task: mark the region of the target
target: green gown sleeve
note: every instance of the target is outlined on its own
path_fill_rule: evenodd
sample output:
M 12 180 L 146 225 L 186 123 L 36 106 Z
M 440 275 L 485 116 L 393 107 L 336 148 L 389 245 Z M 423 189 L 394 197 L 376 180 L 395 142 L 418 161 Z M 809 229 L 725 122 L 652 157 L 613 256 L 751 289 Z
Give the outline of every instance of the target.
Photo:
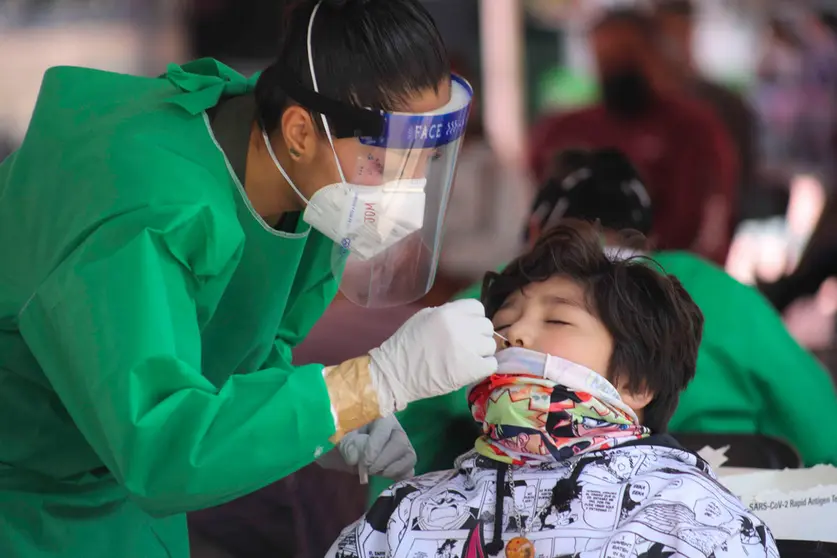
M 267 359 L 266 366 L 289 366 L 292 362 L 292 350 L 302 342 L 334 298 L 338 290 L 339 282 L 335 279 L 330 267 L 324 271 L 322 264 L 316 261 L 317 254 L 330 254 L 333 244 L 331 240 L 312 229 L 309 236 L 308 245 L 300 263 L 300 268 L 286 306 L 285 317 L 276 336 L 274 347 Z
M 806 466 L 824 463 L 837 464 L 837 441 L 828 426 L 837 421 L 837 394 L 834 383 L 829 374 L 814 356 L 796 342 L 789 333 L 780 317 L 759 293 L 749 290 L 739 296 L 749 296 L 748 312 L 752 315 L 750 321 L 755 329 L 748 337 L 754 345 L 748 352 L 748 366 L 758 378 L 768 409 L 763 415 L 760 431 L 792 442 L 801 455 Z
M 19 317 L 19 330 L 72 419 L 108 469 L 146 511 L 155 515 L 179 513 L 220 504 L 265 486 L 310 463 L 328 448 L 328 439 L 335 431 L 321 365 L 274 367 L 231 377 L 219 390 L 201 374 L 201 341 L 198 315 L 204 311 L 195 298 L 220 289 L 212 277 L 204 276 L 199 262 L 219 250 L 212 231 L 206 231 L 207 212 L 171 207 L 136 211 L 106 220 L 63 260 L 33 295 Z

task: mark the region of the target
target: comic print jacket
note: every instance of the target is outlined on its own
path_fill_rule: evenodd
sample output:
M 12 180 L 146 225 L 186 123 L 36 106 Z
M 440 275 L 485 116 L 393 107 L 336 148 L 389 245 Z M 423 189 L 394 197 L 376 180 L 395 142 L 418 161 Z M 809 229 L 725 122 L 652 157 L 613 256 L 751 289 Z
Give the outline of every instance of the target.
M 496 525 L 498 485 L 498 467 L 506 467 L 472 452 L 459 459 L 457 470 L 436 472 L 396 484 L 382 494 L 364 517 L 344 530 L 327 555 L 331 558 L 476 558 L 504 555 L 504 544 L 520 534 L 517 515 L 537 548 L 535 558 L 575 557 L 584 558 L 780 558 L 772 535 L 766 526 L 718 482 L 707 464 L 693 453 L 665 443 L 666 436 L 654 436 L 649 439 L 607 450 L 583 454 L 562 462 L 515 467 L 513 497 L 507 480 L 503 480 L 500 492 L 503 496 L 501 525 Z M 502 532 L 502 545 L 495 538 L 495 529 Z

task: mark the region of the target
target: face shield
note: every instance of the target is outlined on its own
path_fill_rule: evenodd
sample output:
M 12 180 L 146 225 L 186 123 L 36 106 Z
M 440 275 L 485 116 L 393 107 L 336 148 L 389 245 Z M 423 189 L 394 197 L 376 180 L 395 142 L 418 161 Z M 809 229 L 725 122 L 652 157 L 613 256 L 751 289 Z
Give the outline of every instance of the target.
M 309 62 L 314 90 L 309 89 L 293 79 L 291 71 L 282 71 L 282 87 L 291 98 L 309 110 L 320 114 L 342 181 L 319 188 L 309 201 L 299 192 L 274 156 L 274 161 L 297 193 L 307 204 L 302 219 L 335 242 L 331 263 L 334 275 L 341 278 L 340 290 L 350 300 L 364 307 L 389 307 L 413 302 L 427 293 L 434 283 L 441 247 L 444 215 L 473 95 L 472 87 L 461 77 L 451 76 L 451 99 L 442 107 L 426 113 L 389 112 L 358 107 L 320 95 L 311 57 L 311 28 L 309 24 Z M 357 144 L 341 145 L 341 158 L 337 157 L 333 139 L 354 138 Z M 315 7 L 311 19 L 312 23 L 317 11 Z
M 466 81 L 453 77 L 451 101 L 433 114 L 386 114 L 384 131 L 379 137 L 360 137 L 361 150 L 354 169 L 344 169 L 344 183 L 325 187 L 341 191 L 339 197 L 325 190 L 323 198 L 316 194 L 305 213 L 316 221 L 324 203 L 334 202 L 324 212 L 331 217 L 321 230 L 336 242 L 332 261 L 335 274 L 342 271 L 341 292 L 355 302 L 368 307 L 392 306 L 412 302 L 426 294 L 433 285 L 442 243 L 443 220 L 470 105 L 471 91 Z

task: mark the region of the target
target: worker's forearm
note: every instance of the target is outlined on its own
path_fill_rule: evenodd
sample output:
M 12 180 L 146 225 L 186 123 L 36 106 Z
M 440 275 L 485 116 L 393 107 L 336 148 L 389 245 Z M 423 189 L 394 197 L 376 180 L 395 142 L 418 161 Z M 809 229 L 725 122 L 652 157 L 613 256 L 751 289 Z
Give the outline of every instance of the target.
M 232 376 L 218 393 L 189 389 L 170 394 L 142 417 L 118 426 L 100 423 L 102 428 L 119 435 L 104 449 L 113 456 L 106 461 L 119 464 L 118 477 L 145 510 L 155 515 L 166 515 L 196 510 L 221 504 L 254 491 L 287 476 L 309 464 L 332 447 L 328 439 L 334 432 L 328 396 L 320 366 L 310 365 L 291 370 L 269 369 L 253 373 Z
M 347 361 L 339 365 L 325 369 L 324 376 L 335 417 L 335 433 L 331 441 L 335 444 L 347 433 L 357 429 L 381 417 L 379 401 L 369 371 L 370 357 L 365 356 Z

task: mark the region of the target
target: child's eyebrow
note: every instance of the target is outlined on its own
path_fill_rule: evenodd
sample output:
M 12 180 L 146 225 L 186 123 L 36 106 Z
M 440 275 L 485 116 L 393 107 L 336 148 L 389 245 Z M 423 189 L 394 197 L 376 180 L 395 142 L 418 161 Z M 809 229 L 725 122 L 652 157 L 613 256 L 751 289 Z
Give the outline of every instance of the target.
M 508 297 L 503 303 L 497 310 L 497 312 L 499 312 L 508 308 L 514 304 L 514 299 L 513 301 L 512 297 Z
M 584 305 L 575 300 L 559 296 L 552 295 L 544 298 L 543 303 L 555 306 L 562 305 L 571 306 L 582 309 L 587 309 Z

